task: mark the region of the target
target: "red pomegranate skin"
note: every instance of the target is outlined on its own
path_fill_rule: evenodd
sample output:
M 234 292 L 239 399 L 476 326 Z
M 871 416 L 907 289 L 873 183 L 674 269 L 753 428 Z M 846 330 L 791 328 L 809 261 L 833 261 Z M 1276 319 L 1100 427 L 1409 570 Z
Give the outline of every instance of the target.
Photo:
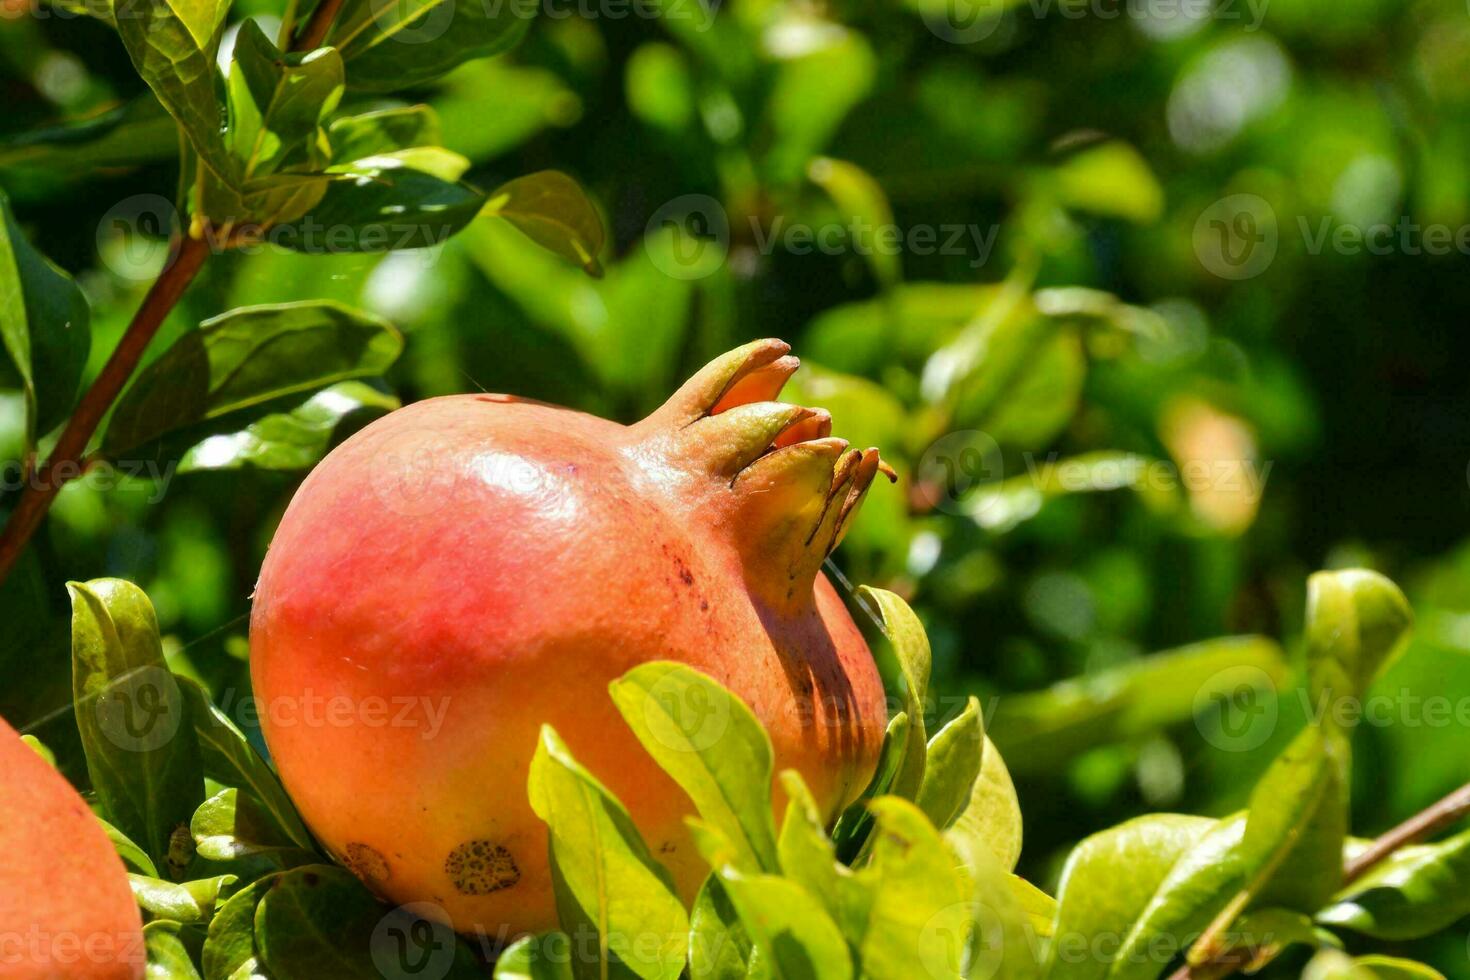
M 707 365 L 654 415 L 632 426 L 506 395 L 463 395 L 421 401 L 378 420 L 333 451 L 306 479 L 281 521 L 261 570 L 251 621 L 252 674 L 267 742 L 285 784 L 311 828 L 335 855 L 387 901 L 432 903 L 455 929 L 508 936 L 556 927 L 545 829 L 527 802 L 527 774 L 542 723 L 554 725 L 577 757 L 617 795 L 688 901 L 707 872 L 683 825 L 694 806 L 643 750 L 614 707 L 607 684 L 635 666 L 653 660 L 679 660 L 713 676 L 747 702 L 771 733 L 777 769 L 798 769 L 830 815 L 854 799 L 871 777 L 887 719 L 881 682 L 865 641 L 820 569 L 880 466 L 876 450 L 854 451 L 831 436 L 827 413 L 772 401 L 797 364 L 780 341 L 760 341 Z
M 143 977 L 146 960 L 140 912 L 131 892 L 124 865 L 99 822 L 76 790 L 0 718 L 0 978 L 7 980 L 128 980 Z

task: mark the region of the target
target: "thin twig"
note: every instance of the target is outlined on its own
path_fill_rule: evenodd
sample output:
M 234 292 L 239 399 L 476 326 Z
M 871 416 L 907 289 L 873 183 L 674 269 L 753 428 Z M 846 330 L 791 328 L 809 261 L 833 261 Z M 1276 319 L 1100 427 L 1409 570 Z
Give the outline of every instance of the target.
M 307 22 L 291 47 L 294 52 L 312 51 L 321 46 L 327 35 L 342 5 L 343 0 L 320 0 Z
M 39 467 L 23 489 L 19 501 L 0 535 L 0 583 L 4 582 L 64 484 L 82 474 L 82 457 L 93 434 L 136 368 L 149 342 L 209 255 L 209 246 L 205 239 L 183 235 L 176 256 L 151 287 L 119 343 L 69 419 L 46 463 Z
M 1470 813 L 1470 782 L 1386 832 L 1344 866 L 1342 881 L 1343 886 L 1353 883 L 1374 867 L 1403 847 L 1423 839 L 1449 826 Z M 1231 951 L 1227 949 L 1217 957 L 1195 967 L 1186 964 L 1170 975 L 1169 980 L 1212 980 L 1229 975 L 1240 965 L 1229 960 Z

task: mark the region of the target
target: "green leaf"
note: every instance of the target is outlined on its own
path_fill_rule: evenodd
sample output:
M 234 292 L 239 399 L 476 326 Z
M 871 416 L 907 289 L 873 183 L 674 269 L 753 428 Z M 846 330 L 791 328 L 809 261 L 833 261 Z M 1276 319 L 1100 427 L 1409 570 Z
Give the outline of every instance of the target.
M 873 820 L 866 803 L 875 797 L 888 794 L 908 752 L 908 737 L 909 725 L 907 712 L 900 711 L 890 719 L 885 732 L 873 778 L 855 803 L 849 806 L 840 817 L 832 833 L 840 860 L 846 864 L 851 864 L 861 852 L 871 831 Z
M 913 975 L 916 963 L 935 976 L 951 975 L 966 958 L 965 946 L 972 914 L 971 899 L 954 857 L 938 831 L 915 805 L 898 797 L 882 797 L 870 803 L 876 822 L 870 861 L 855 877 L 866 891 L 867 905 L 861 916 L 845 916 L 850 939 L 857 949 L 863 975 L 896 980 Z
M 729 865 L 720 871 L 724 887 L 772 980 L 847 980 L 854 975 L 848 947 L 839 929 L 820 907 L 816 898 L 795 882 L 772 875 L 745 875 Z
M 691 980 L 742 980 L 751 975 L 752 943 L 718 874 L 711 874 L 702 885 L 691 911 L 688 956 Z
M 954 820 L 951 829 L 956 834 L 962 835 L 988 848 L 1004 870 L 1013 871 L 1018 861 L 1022 844 L 1022 814 L 1012 780 L 999 751 L 987 737 L 984 741 L 981 767 L 964 808 Z
M 20 378 L 26 401 L 25 451 L 32 451 L 36 437 L 55 427 L 70 413 L 90 348 L 90 308 L 75 282 L 36 251 L 22 235 L 6 197 L 0 192 L 0 343 Z
M 936 827 L 946 828 L 965 810 L 982 769 L 982 760 L 986 742 L 979 700 L 970 696 L 963 711 L 928 741 L 923 782 L 915 802 Z
M 264 889 L 254 913 L 255 944 L 261 959 L 274 977 L 284 980 L 315 980 L 319 977 L 381 979 L 371 953 L 375 927 L 384 919 L 385 911 L 355 877 L 341 868 L 327 865 L 311 865 L 282 872 Z
M 89 179 L 99 168 L 128 166 L 172 158 L 178 154 L 178 125 L 149 92 L 114 108 L 91 115 L 79 121 L 28 130 L 0 140 L 0 169 L 14 169 L 27 179 L 42 183 Z
M 91 782 L 107 819 L 129 838 L 139 843 L 159 868 L 170 866 L 172 837 L 184 828 L 204 795 L 199 748 L 179 684 L 165 666 L 156 618 L 147 596 L 136 585 L 117 579 L 99 579 L 86 583 L 68 583 L 73 605 L 72 647 L 74 708 Z M 174 855 L 173 877 L 183 872 Z
M 1344 952 L 1334 949 L 1322 949 L 1301 971 L 1302 980 L 1444 980 L 1443 975 L 1427 965 L 1406 959 L 1378 955 L 1357 957 L 1350 957 Z
M 639 666 L 610 684 L 611 695 L 622 716 L 647 751 L 689 796 L 703 819 L 726 834 L 742 855 L 736 865 L 746 871 L 777 869 L 771 794 L 773 755 L 769 738 L 752 712 L 739 698 L 710 678 L 682 664 L 653 661 Z
M 816 157 L 807 165 L 807 177 L 827 193 L 846 221 L 865 224 L 868 228 L 883 229 L 895 226 L 892 210 L 881 186 L 869 173 L 851 162 L 825 157 Z M 868 242 L 863 254 L 879 284 L 887 289 L 898 284 L 902 277 L 901 260 L 898 250 L 879 247 L 877 242 Z
M 147 877 L 158 878 L 158 870 L 151 858 L 136 844 L 113 825 L 99 817 L 98 819 L 126 867 L 132 871 Z
M 180 935 L 181 923 L 174 921 L 154 921 L 144 926 L 143 935 L 147 962 L 144 980 L 199 980 L 199 974 Z
M 180 883 L 169 882 L 129 872 L 128 878 L 134 897 L 141 908 L 155 917 L 185 923 L 199 923 L 209 921 L 221 890 L 236 880 L 235 875 L 225 875 Z
M 1197 713 L 1235 695 L 1242 686 L 1250 687 L 1258 697 L 1272 697 L 1291 673 L 1279 645 L 1273 640 L 1251 635 L 1210 640 L 1142 657 L 1118 667 L 1058 683 L 1040 692 L 999 699 L 988 732 L 1017 772 L 1036 772 L 1055 768 L 1074 755 L 1102 744 L 1131 739 L 1189 719 Z M 1276 713 L 1262 713 L 1262 723 L 1273 723 Z
M 1465 831 L 1439 843 L 1403 848 L 1340 893 L 1331 905 L 1316 914 L 1317 922 L 1334 927 L 1345 927 L 1378 938 L 1397 941 L 1429 936 L 1470 914 L 1470 831 Z
M 967 887 L 967 906 L 970 920 L 963 974 L 974 977 L 1005 977 L 1011 980 L 1037 980 L 1042 974 L 1043 949 L 1038 939 L 1050 931 L 1032 928 L 1031 919 L 1047 908 L 1055 914 L 1056 904 L 1049 897 L 1009 874 L 996 862 L 990 850 L 969 837 L 949 830 L 944 836 Z M 945 938 L 939 949 L 952 948 Z M 943 965 L 937 963 L 930 967 L 931 974 Z
M 498 980 L 571 980 L 573 975 L 570 966 L 571 939 L 562 933 L 552 933 L 541 936 L 526 936 L 518 940 L 504 950 L 497 959 L 493 976 Z M 547 951 L 548 946 L 561 946 L 566 951 L 559 955 Z
M 439 120 L 434 110 L 426 104 L 386 109 L 352 116 L 344 116 L 332 121 L 328 130 L 328 138 L 332 148 L 332 159 L 337 162 L 355 161 L 417 147 L 436 146 L 441 143 Z
M 170 432 L 245 411 L 276 399 L 316 390 L 347 379 L 381 375 L 402 351 L 402 336 L 387 322 L 333 303 L 293 303 L 239 309 L 204 322 L 197 330 L 189 332 L 140 373 L 115 408 L 103 440 L 103 451 L 113 455 L 149 443 Z
M 1247 870 L 1239 850 L 1246 823 L 1245 815 L 1241 814 L 1216 822 L 1175 860 L 1132 926 L 1125 934 L 1109 976 L 1134 980 L 1156 980 L 1158 971 L 1149 951 L 1150 945 L 1162 941 L 1178 949 L 1193 941 L 1244 882 Z
M 593 928 L 599 943 L 598 963 L 587 963 L 579 956 L 574 966 L 578 976 L 605 974 L 610 964 L 620 963 L 641 977 L 675 980 L 683 970 L 688 921 L 667 871 L 654 860 L 621 803 L 574 759 L 553 728 L 544 725 L 530 771 L 529 790 L 531 805 L 550 831 L 550 856 L 559 912 L 563 929 Z
M 209 861 L 228 862 L 251 857 L 267 858 L 277 869 L 294 865 L 318 863 L 320 859 L 316 852 L 293 845 L 276 824 L 275 815 L 269 812 L 250 794 L 231 787 L 221 791 L 205 801 L 195 812 L 189 828 L 199 856 Z
M 415 169 L 409 161 L 388 156 L 367 157 L 372 166 L 355 168 L 332 179 L 320 201 L 301 218 L 282 224 L 269 235 L 273 244 L 304 253 L 376 252 L 437 246 L 472 222 L 485 204 L 485 195 L 474 187 Z
M 1335 718 L 1331 703 L 1337 699 L 1358 699 L 1406 647 L 1413 616 L 1407 600 L 1395 584 L 1378 573 L 1360 569 L 1315 573 L 1308 579 L 1307 620 L 1307 665 L 1310 693 L 1315 706 L 1329 708 L 1321 717 Z
M 258 965 L 255 941 L 255 920 L 257 908 L 262 898 L 274 885 L 279 875 L 271 875 L 260 879 L 234 893 L 218 908 L 210 921 L 202 952 L 201 961 L 205 980 L 227 980 L 243 969 L 248 970 Z
M 1203 838 L 1216 822 L 1206 818 L 1169 814 L 1155 814 L 1137 818 L 1086 838 L 1069 855 L 1058 887 L 1056 924 L 1050 946 L 1048 980 L 1082 980 L 1109 976 L 1109 960 L 1090 953 L 1093 937 L 1126 937 L 1161 887 L 1175 863 Z M 1158 964 L 1149 963 L 1153 976 L 1160 972 Z
M 547 170 L 534 173 L 509 181 L 493 191 L 482 212 L 483 216 L 503 218 L 539 245 L 576 263 L 591 275 L 602 276 L 602 268 L 598 259 L 605 242 L 605 232 L 600 215 L 582 187 L 572 178 L 558 171 Z
M 927 736 L 925 725 L 931 657 L 928 638 L 919 619 L 904 601 L 894 593 L 862 585 L 858 595 L 876 604 L 887 637 L 895 654 L 904 681 L 903 708 L 909 719 L 907 743 L 900 768 L 893 781 L 891 793 L 907 799 L 915 799 L 923 783 L 927 750 Z
M 959 501 L 958 509 L 983 529 L 998 534 L 1006 533 L 1039 514 L 1047 502 L 1070 495 L 1130 490 L 1153 514 L 1167 516 L 1179 510 L 1182 499 L 1176 486 L 1152 482 L 1147 476 L 1157 461 L 1140 454 L 1104 450 L 1084 453 L 1063 459 L 1040 461 L 1031 472 L 998 481 L 982 483 Z
M 877 60 L 869 42 L 857 32 L 826 20 L 813 24 L 788 24 L 817 40 L 779 62 L 766 103 L 770 141 L 762 168 L 773 184 L 795 184 L 801 180 L 812 157 L 824 149 L 848 113 L 868 94 L 875 78 Z
M 274 839 L 286 840 L 303 849 L 313 849 L 315 844 L 273 770 L 253 749 L 244 735 L 225 714 L 214 705 L 198 684 L 188 678 L 178 678 L 182 698 L 188 705 L 200 751 L 204 774 L 219 783 L 247 790 L 252 798 L 270 818 Z
M 32 735 L 20 735 L 20 740 L 28 746 L 45 760 L 49 766 L 56 769 L 56 761 L 54 753 L 39 739 Z
M 231 152 L 240 163 L 240 180 L 246 181 L 292 166 L 321 170 L 328 164 L 327 142 L 318 138 L 319 127 L 336 108 L 344 89 L 343 61 L 335 49 L 324 48 L 304 54 L 282 54 L 254 21 L 246 19 L 237 33 L 227 88 L 231 123 L 226 137 Z
M 399 407 L 400 403 L 396 397 L 361 382 L 350 381 L 339 383 L 314 394 L 301 405 L 287 412 L 269 414 L 238 431 L 210 435 L 185 451 L 178 465 L 178 473 L 249 468 L 274 471 L 291 471 L 308 469 L 323 457 L 331 447 L 342 438 L 344 430 L 353 431 L 362 424 Z
M 517 2 L 487 4 L 473 0 L 347 0 L 326 42 L 340 50 L 354 86 L 368 91 L 388 91 L 419 86 L 440 77 L 463 62 L 504 52 L 521 41 L 537 9 L 536 4 Z
M 229 8 L 228 0 L 129 0 L 125 16 L 116 17 L 117 30 L 138 73 L 181 127 L 196 151 L 221 178 L 231 178 L 235 169 L 225 150 L 222 137 L 224 125 L 223 110 L 218 97 L 219 72 L 215 60 L 221 31 Z
M 1065 205 L 1097 214 L 1122 218 L 1140 224 L 1155 222 L 1162 212 L 1164 200 L 1163 191 L 1144 158 L 1131 146 L 1120 141 L 1110 141 L 1080 151 L 1058 166 L 1053 174 L 1059 196 Z

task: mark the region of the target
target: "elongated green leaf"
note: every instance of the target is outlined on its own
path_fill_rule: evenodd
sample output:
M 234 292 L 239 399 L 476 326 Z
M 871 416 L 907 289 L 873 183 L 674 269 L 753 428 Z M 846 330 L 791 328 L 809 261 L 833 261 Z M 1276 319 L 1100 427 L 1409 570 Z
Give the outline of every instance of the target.
M 1187 721 L 1198 711 L 1216 705 L 1219 700 L 1234 697 L 1242 686 L 1248 686 L 1257 697 L 1268 698 L 1272 711 L 1260 711 L 1261 739 L 1276 718 L 1274 695 L 1290 673 L 1279 644 L 1262 636 L 1240 636 L 1210 640 L 1152 654 L 1117 668 L 1057 684 L 1040 692 L 999 699 L 988 732 L 1017 772 L 1033 772 L 1055 767 L 1074 755 L 1101 744 L 1133 738 L 1165 726 Z M 1257 734 L 1254 727 L 1240 737 L 1247 740 Z
M 207 321 L 185 335 L 139 375 L 115 409 L 103 441 L 103 452 L 114 453 L 147 444 L 169 432 L 249 409 L 278 398 L 322 388 L 344 380 L 382 374 L 402 350 L 402 336 L 387 322 L 333 303 L 294 303 L 241 309 Z
M 1021 852 L 1022 838 L 1022 813 L 1013 783 L 998 749 L 987 737 L 984 744 L 981 768 L 963 810 L 954 820 L 951 829 L 987 847 L 1006 871 L 1014 870 Z
M 224 713 L 214 706 L 202 689 L 192 679 L 178 678 L 180 691 L 189 708 L 200 751 L 204 774 L 218 783 L 247 790 L 269 816 L 274 839 L 287 840 L 301 848 L 312 849 L 315 844 L 274 772 L 251 746 L 245 736 Z
M 564 934 L 554 933 L 541 936 L 527 936 L 520 939 L 504 950 L 496 961 L 494 975 L 497 980 L 571 980 L 573 975 L 570 966 L 571 939 Z M 551 954 L 547 947 L 558 947 L 565 951 L 562 955 Z
M 873 229 L 894 227 L 893 213 L 881 185 L 862 168 L 850 162 L 826 157 L 817 157 L 807 165 L 807 177 L 824 190 L 839 210 L 844 220 L 864 224 Z M 878 247 L 871 241 L 861 250 L 879 284 L 886 288 L 896 285 L 902 277 L 901 262 L 897 250 Z
M 362 424 L 399 407 L 397 398 L 360 381 L 340 382 L 317 393 L 291 411 L 269 414 L 238 431 L 208 436 L 184 452 L 178 467 L 178 473 L 249 468 L 276 471 L 307 470 L 323 457 L 335 443 Z
M 948 827 L 966 808 L 977 780 L 982 770 L 982 759 L 986 741 L 978 698 L 970 697 L 963 712 L 951 721 L 928 741 L 923 782 L 915 802 L 935 826 L 942 829 Z
M 327 42 L 340 50 L 349 68 L 353 86 L 378 92 L 413 87 L 433 80 L 466 61 L 493 55 L 511 48 L 522 39 L 538 5 L 524 2 L 483 3 L 472 0 L 347 0 Z
M 228 103 L 230 111 L 228 146 L 240 165 L 240 178 L 245 181 L 294 165 L 320 170 L 328 163 L 328 144 L 317 138 L 319 125 L 334 111 L 344 89 L 343 61 L 335 49 L 325 48 L 302 55 L 283 55 L 253 20 L 245 20 L 237 33 L 228 83 Z
M 275 817 L 249 793 L 232 787 L 221 791 L 205 801 L 196 811 L 191 821 L 190 830 L 199 856 L 210 861 L 232 862 L 247 858 L 259 859 L 258 866 L 282 869 L 297 865 L 319 863 L 321 857 L 314 851 L 293 845 L 276 824 Z M 242 869 L 241 874 L 251 877 Z
M 1301 970 L 1302 980 L 1444 980 L 1443 975 L 1427 965 L 1406 959 L 1378 955 L 1353 957 L 1337 949 L 1323 949 Z
M 817 899 L 795 882 L 777 876 L 760 874 L 747 876 L 728 866 L 720 871 L 724 886 L 746 930 L 773 980 L 847 980 L 855 975 L 848 948 L 839 929 L 819 906 Z
M 1215 822 L 1206 818 L 1169 814 L 1156 814 L 1134 819 L 1085 839 L 1072 851 L 1063 870 L 1057 896 L 1057 918 L 1050 948 L 1048 980 L 1079 980 L 1109 976 L 1110 960 L 1094 954 L 1093 937 L 1126 936 L 1166 879 L 1175 863 L 1203 838 Z M 1161 964 L 1151 964 L 1154 976 L 1163 970 Z
M 1344 927 L 1382 939 L 1405 940 L 1430 935 L 1470 914 L 1470 831 L 1464 831 L 1442 842 L 1402 849 L 1380 864 L 1338 896 L 1331 905 L 1316 914 L 1317 921 L 1333 927 Z
M 243 969 L 249 970 L 258 963 L 255 942 L 255 920 L 257 907 L 265 894 L 274 884 L 279 876 L 271 875 L 259 879 L 236 892 L 218 908 L 210 921 L 201 956 L 201 962 L 205 980 L 227 980 Z
M 224 119 L 218 95 L 219 73 L 215 60 L 220 34 L 230 5 L 226 0 L 138 0 L 128 3 L 126 15 L 115 18 L 117 28 L 136 70 L 184 131 L 197 152 L 221 178 L 233 175 L 234 168 L 224 149 L 222 134 Z
M 72 279 L 45 259 L 22 235 L 6 197 L 0 192 L 0 344 L 19 377 L 26 400 L 26 452 L 34 448 L 35 438 L 51 429 L 70 413 L 90 347 L 90 313 L 86 300 Z
M 860 595 L 877 605 L 889 641 L 896 656 L 904 682 L 904 711 L 909 718 L 907 743 L 900 768 L 893 781 L 891 791 L 894 795 L 913 800 L 922 786 L 927 752 L 927 735 L 925 724 L 931 656 L 928 638 L 919 619 L 901 598 L 889 591 L 863 586 L 859 590 Z
M 99 817 L 98 819 L 125 865 L 132 871 L 149 878 L 158 878 L 158 871 L 156 865 L 140 847 L 114 826 Z
M 601 276 L 602 270 L 598 259 L 605 242 L 605 231 L 599 214 L 581 186 L 570 177 L 557 171 L 541 171 L 509 181 L 492 192 L 482 212 L 483 216 L 503 218 L 539 245 L 576 263 L 594 276 Z
M 146 980 L 199 980 L 199 974 L 179 933 L 182 924 L 175 921 L 155 921 L 147 924 L 143 930 L 143 935 L 147 961 L 145 976 Z
M 741 852 L 740 868 L 747 871 L 776 869 L 776 851 L 771 799 L 773 756 L 769 738 L 752 712 L 740 699 L 710 678 L 680 663 L 652 662 L 638 666 L 610 685 L 610 693 L 622 716 L 647 751 L 688 794 L 703 819 L 724 832 Z
M 140 906 L 155 917 L 185 923 L 207 922 L 213 912 L 215 904 L 222 889 L 236 880 L 232 874 L 180 883 L 169 882 L 142 875 L 130 873 L 128 877 L 134 896 Z
M 667 871 L 654 860 L 621 803 L 573 758 L 563 741 L 551 727 L 544 725 L 530 771 L 529 792 L 532 807 L 549 828 L 551 862 L 562 926 L 570 930 L 585 925 L 595 930 L 599 945 L 598 963 L 587 963 L 579 956 L 573 966 L 578 976 L 603 976 L 611 963 L 618 962 L 641 977 L 675 980 L 683 970 L 688 920 Z
M 106 817 L 129 838 L 139 843 L 160 869 L 170 865 L 171 839 L 183 828 L 204 796 L 199 748 L 190 719 L 191 715 L 177 682 L 164 664 L 156 617 L 147 596 L 135 585 L 115 578 L 68 584 L 73 604 L 72 654 L 75 712 L 91 780 Z M 177 875 L 183 868 L 173 866 L 169 873 Z
M 481 191 L 465 183 L 450 181 L 411 166 L 411 161 L 388 156 L 368 157 L 371 166 L 358 167 L 331 180 L 320 200 L 301 217 L 284 223 L 269 235 L 272 243 L 303 253 L 377 252 L 438 246 L 476 219 L 487 198 Z
M 691 911 L 688 957 L 691 980 L 742 980 L 751 974 L 752 943 L 718 874 L 711 874 L 702 885 Z

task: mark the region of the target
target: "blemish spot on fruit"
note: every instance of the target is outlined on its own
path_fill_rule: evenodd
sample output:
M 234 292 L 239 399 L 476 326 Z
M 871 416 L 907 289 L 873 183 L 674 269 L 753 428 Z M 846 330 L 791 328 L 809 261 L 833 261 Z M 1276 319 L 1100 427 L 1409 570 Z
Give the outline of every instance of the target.
M 509 851 L 492 841 L 480 839 L 463 842 L 451 851 L 445 863 L 445 871 L 460 893 L 468 895 L 483 895 L 514 886 L 520 879 L 520 871 Z
M 303 875 L 303 882 L 309 887 L 313 887 L 317 885 L 320 880 L 318 875 L 313 872 L 308 872 Z
M 369 845 L 358 842 L 350 842 L 344 848 L 343 862 L 348 870 L 366 883 L 376 883 L 386 881 L 390 873 L 387 861 L 383 854 Z

